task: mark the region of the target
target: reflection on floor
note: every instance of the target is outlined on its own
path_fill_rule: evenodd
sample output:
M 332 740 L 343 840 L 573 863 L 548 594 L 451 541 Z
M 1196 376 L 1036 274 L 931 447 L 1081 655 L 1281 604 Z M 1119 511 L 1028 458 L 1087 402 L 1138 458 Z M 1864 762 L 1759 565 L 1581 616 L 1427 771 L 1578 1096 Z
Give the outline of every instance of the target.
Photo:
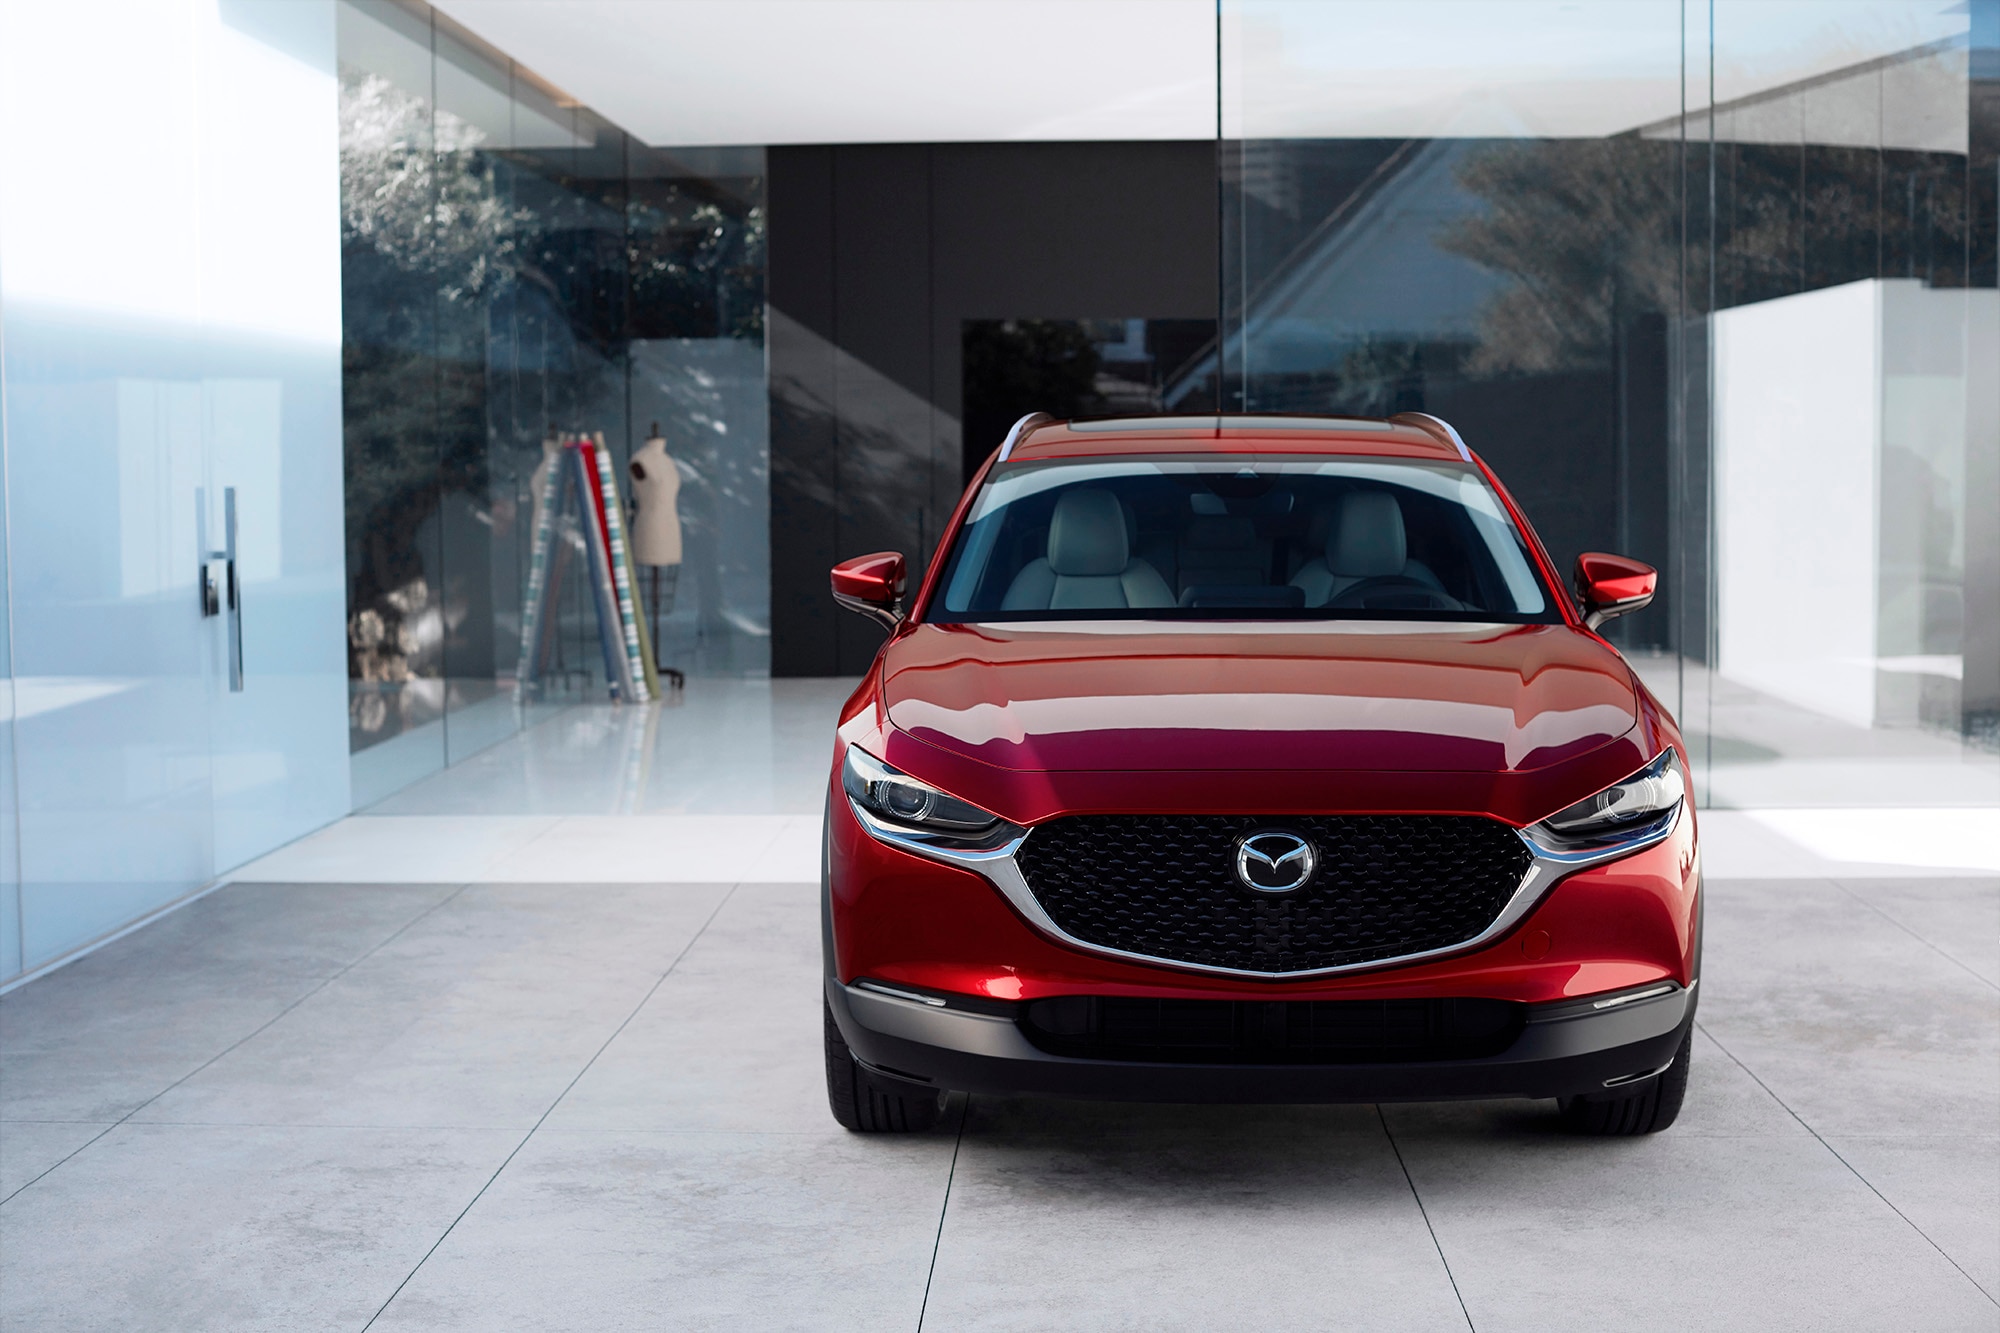
M 1864 728 L 1782 701 L 1674 656 L 1636 654 L 1630 659 L 1650 689 L 1677 715 L 1698 768 L 1707 767 L 1700 803 L 1713 809 L 1788 809 L 1856 807 L 2000 807 L 2000 752 L 1970 744 L 1963 737 L 1920 728 Z
M 820 814 L 838 709 L 857 685 L 853 679 L 738 680 L 693 678 L 658 703 L 640 707 L 580 705 L 386 798 L 363 812 L 368 815 Z
M 818 878 L 821 820 L 838 709 L 854 688 L 853 680 L 734 681 L 696 678 L 660 703 L 637 708 L 601 704 L 573 706 L 449 769 L 434 773 L 356 815 L 236 870 L 233 880 L 298 883 L 565 882 L 620 883 L 796 882 Z

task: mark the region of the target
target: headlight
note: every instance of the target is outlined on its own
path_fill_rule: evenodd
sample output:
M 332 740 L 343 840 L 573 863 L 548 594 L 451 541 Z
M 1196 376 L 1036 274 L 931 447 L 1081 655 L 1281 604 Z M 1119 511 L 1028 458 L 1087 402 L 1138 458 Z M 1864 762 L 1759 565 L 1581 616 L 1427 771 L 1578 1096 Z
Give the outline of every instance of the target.
M 1548 817 L 1537 827 L 1558 844 L 1585 846 L 1613 840 L 1667 823 L 1686 798 L 1685 782 L 1676 752 L 1671 747 L 1629 777 Z
M 991 813 L 899 771 L 852 744 L 846 749 L 841 785 L 864 823 L 879 835 L 901 835 L 909 840 L 969 849 L 1004 841 L 1019 829 Z

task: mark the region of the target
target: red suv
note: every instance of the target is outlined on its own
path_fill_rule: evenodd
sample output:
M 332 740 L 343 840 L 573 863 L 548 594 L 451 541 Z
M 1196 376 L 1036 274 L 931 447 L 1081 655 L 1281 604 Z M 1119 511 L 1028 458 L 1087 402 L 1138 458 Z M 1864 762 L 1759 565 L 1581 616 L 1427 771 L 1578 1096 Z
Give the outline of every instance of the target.
M 1655 571 L 1616 555 L 1581 555 L 1571 595 L 1506 489 L 1447 423 L 1419 413 L 1378 419 L 1241 416 L 1058 421 L 1025 417 L 971 484 L 907 613 L 901 555 L 864 555 L 833 570 L 835 599 L 890 626 L 889 638 L 840 718 L 826 821 L 823 906 L 826 1077 L 834 1117 L 851 1130 L 919 1130 L 936 1122 L 946 1090 L 1188 1102 L 1555 1098 L 1568 1125 L 1590 1134 L 1651 1133 L 1674 1121 L 1687 1085 L 1702 913 L 1695 822 L 1677 725 L 1596 627 L 1652 599 Z

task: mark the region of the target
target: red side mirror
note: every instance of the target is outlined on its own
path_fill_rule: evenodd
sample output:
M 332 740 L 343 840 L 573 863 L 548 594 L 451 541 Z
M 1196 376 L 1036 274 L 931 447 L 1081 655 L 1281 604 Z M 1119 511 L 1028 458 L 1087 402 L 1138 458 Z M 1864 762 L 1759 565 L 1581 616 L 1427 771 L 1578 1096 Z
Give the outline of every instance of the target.
M 1593 630 L 1609 619 L 1642 608 L 1652 600 L 1657 590 L 1658 574 L 1652 566 L 1625 557 L 1601 552 L 1585 552 L 1577 558 L 1574 575 L 1575 590 L 1585 612 L 1586 625 Z
M 901 553 L 881 552 L 853 558 L 834 566 L 831 572 L 831 590 L 835 601 L 842 606 L 877 620 L 892 630 L 902 621 L 902 605 L 905 587 L 905 562 Z

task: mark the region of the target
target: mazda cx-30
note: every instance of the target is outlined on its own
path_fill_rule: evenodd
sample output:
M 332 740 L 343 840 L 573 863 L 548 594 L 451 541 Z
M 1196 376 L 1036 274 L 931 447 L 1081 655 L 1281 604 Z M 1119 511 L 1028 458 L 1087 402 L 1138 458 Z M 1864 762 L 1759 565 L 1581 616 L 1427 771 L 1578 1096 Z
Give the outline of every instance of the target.
M 885 624 L 888 639 L 841 715 L 829 786 L 824 855 L 825 1055 L 833 1115 L 852 1130 L 918 1130 L 935 1122 L 947 1090 L 1178 1101 L 1370 1101 L 1508 1097 L 1554 1099 L 1566 1124 L 1586 1134 L 1650 1133 L 1674 1121 L 1687 1084 L 1699 960 L 1700 870 L 1684 749 L 1674 721 L 1597 627 L 1653 597 L 1654 570 L 1613 554 L 1582 554 L 1567 587 L 1505 487 L 1444 421 L 1407 413 L 1387 420 L 1241 416 L 1020 422 L 972 482 L 907 608 L 900 554 L 863 555 L 833 570 L 835 599 Z

